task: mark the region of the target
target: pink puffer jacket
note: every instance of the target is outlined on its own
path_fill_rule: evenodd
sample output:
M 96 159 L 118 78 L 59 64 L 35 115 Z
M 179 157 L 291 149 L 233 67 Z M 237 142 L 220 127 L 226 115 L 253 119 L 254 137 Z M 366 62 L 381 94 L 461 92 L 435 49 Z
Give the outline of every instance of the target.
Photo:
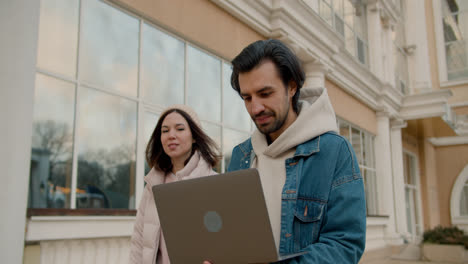
M 130 253 L 130 264 L 155 264 L 158 251 L 160 244 L 161 229 L 159 219 L 154 200 L 152 191 L 152 187 L 165 182 L 165 174 L 161 171 L 154 168 L 145 177 L 146 186 L 137 211 L 136 221 L 134 225 L 134 230 L 131 238 Z M 185 167 L 175 175 L 175 181 L 217 174 L 211 167 L 200 155 L 197 150 Z

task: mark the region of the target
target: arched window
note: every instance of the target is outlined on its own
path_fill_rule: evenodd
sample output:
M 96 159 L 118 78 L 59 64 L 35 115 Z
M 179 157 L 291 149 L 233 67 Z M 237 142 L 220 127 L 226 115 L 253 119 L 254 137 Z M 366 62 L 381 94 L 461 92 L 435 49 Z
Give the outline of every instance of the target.
M 468 231 L 468 166 L 467 164 L 457 178 L 452 189 L 451 198 L 451 216 L 452 224 L 457 226 L 467 231 Z

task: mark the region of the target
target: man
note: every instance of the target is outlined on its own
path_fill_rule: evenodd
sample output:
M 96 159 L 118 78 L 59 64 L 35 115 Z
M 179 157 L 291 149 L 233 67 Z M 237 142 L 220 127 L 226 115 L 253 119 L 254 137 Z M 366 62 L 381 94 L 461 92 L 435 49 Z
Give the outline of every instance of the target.
M 257 128 L 251 138 L 233 148 L 229 171 L 253 167 L 259 170 L 276 245 L 280 255 L 285 255 L 305 251 L 304 255 L 286 261 L 283 263 L 358 263 L 365 246 L 366 210 L 363 183 L 356 157 L 352 147 L 346 139 L 336 133 L 337 128 L 334 111 L 324 88 L 310 88 L 301 90 L 304 80 L 304 73 L 297 57 L 280 41 L 269 39 L 255 42 L 246 47 L 232 62 L 233 66 L 231 84 L 244 100 L 246 108 Z

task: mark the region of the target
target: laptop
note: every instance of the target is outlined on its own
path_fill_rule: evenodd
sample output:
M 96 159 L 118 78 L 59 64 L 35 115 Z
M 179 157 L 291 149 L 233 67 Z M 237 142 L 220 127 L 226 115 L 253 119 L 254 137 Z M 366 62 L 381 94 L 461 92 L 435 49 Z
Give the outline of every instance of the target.
M 266 263 L 292 258 L 306 253 L 307 252 L 285 256 L 279 256 L 275 243 L 259 175 L 257 169 L 247 169 L 205 177 L 158 185 L 152 188 L 171 264 L 201 264 L 204 260 L 208 260 L 215 264 Z

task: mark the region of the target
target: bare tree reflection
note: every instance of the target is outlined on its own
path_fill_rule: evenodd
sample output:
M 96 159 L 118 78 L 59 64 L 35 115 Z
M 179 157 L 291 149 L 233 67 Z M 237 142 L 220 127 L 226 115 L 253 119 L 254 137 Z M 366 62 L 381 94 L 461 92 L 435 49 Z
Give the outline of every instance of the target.
M 127 208 L 131 207 L 130 197 L 134 196 L 135 166 L 135 147 L 129 144 L 125 144 L 111 150 L 101 149 L 94 151 L 88 151 L 78 157 L 78 188 L 85 191 L 77 197 L 77 208 Z
M 32 156 L 31 154 L 31 169 L 29 207 L 36 208 L 59 208 L 70 207 L 70 202 L 72 163 L 72 133 L 70 128 L 67 124 L 49 120 L 34 123 Z M 122 144 L 121 146 L 111 149 L 91 149 L 78 157 L 77 203 L 77 208 L 132 208 L 135 185 L 135 144 Z
M 72 139 L 71 129 L 66 122 L 57 122 L 52 119 L 33 123 L 33 135 L 32 140 L 33 145 L 31 159 L 31 174 L 30 185 L 29 206 L 36 208 L 50 207 L 55 208 L 61 208 L 69 206 L 69 199 L 71 175 Z

